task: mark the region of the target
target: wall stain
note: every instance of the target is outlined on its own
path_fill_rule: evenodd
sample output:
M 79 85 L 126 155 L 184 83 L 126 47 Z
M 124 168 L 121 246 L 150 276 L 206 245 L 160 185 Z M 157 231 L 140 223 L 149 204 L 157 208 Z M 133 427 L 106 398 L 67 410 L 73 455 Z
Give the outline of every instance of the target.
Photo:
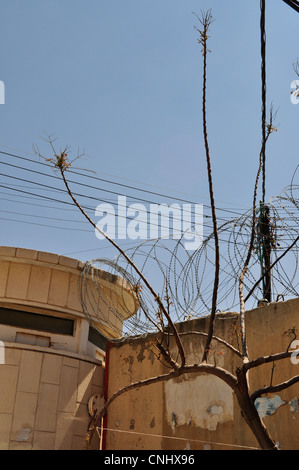
M 128 363 L 128 371 L 132 376 L 133 370 L 134 356 L 127 356 L 123 358 L 123 360 L 127 365 Z
M 140 346 L 139 344 L 140 348 L 138 355 L 137 356 L 138 361 L 141 362 L 145 359 L 146 359 L 145 352 L 146 351 L 148 351 L 148 358 L 151 362 L 153 364 L 155 357 L 151 349 L 152 343 L 153 342 L 149 342 L 147 343 L 142 343 Z
M 234 412 L 233 399 L 233 393 L 230 387 L 217 377 L 210 375 L 204 375 L 194 378 L 190 378 L 186 381 L 180 382 L 175 379 L 171 379 L 164 384 L 164 396 L 166 408 L 166 418 L 173 431 L 180 426 L 191 425 L 212 431 L 216 430 L 218 425 L 229 421 L 233 421 Z
M 294 399 L 289 402 L 290 410 L 294 414 L 298 412 L 298 399 L 296 396 Z
M 255 400 L 255 406 L 261 418 L 275 414 L 279 408 L 288 403 L 281 399 L 279 395 L 275 395 L 269 398 L 267 397 L 260 397 Z M 298 399 L 296 396 L 294 399 L 288 402 L 289 408 L 290 406 L 290 411 L 294 414 L 298 412 Z
M 281 399 L 279 395 L 275 395 L 269 398 L 267 397 L 260 397 L 255 400 L 255 406 L 258 412 L 260 417 L 262 418 L 266 416 L 270 416 L 276 413 L 276 412 L 280 407 L 286 403 L 286 402 Z
M 138 361 L 141 362 L 146 358 L 144 354 L 145 348 L 145 346 L 141 347 L 139 352 L 137 356 Z
M 135 420 L 133 419 L 131 419 L 129 428 L 132 429 L 136 428 L 135 427 Z
M 171 414 L 171 419 L 173 426 L 174 429 L 177 425 L 177 416 L 173 411 Z

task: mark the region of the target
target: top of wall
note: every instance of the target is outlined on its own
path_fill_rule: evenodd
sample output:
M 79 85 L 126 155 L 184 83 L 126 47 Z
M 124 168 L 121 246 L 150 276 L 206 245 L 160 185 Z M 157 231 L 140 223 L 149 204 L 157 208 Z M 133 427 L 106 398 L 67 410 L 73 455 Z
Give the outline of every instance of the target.
M 44 262 L 52 264 L 58 264 L 62 266 L 69 267 L 75 269 L 82 268 L 83 263 L 79 260 L 56 254 L 47 252 L 30 249 L 22 248 L 7 246 L 0 246 L 0 256 L 3 257 L 22 258 L 22 259 L 38 261 Z
M 292 316 L 297 313 L 299 323 L 299 298 L 296 298 L 261 304 L 258 306 L 245 311 L 245 316 L 246 322 L 250 324 L 269 323 L 279 329 L 279 326 L 282 322 L 281 318 L 283 317 L 287 323 L 289 317 L 293 318 Z M 179 334 L 190 332 L 208 331 L 210 319 L 210 315 L 206 315 L 193 318 L 193 319 L 182 321 L 175 324 L 177 330 Z M 227 324 L 238 321 L 239 317 L 239 312 L 235 311 L 227 311 L 225 312 L 220 312 L 215 314 L 215 324 L 216 336 L 221 337 L 222 332 L 227 329 Z M 120 341 L 114 341 L 112 347 L 117 348 L 121 348 L 123 344 L 134 342 L 136 344 L 143 343 L 150 338 L 156 337 L 159 333 L 157 332 L 150 332 L 147 334 L 143 334 L 121 338 Z M 292 321 L 287 325 L 289 329 L 294 326 Z M 284 332 L 283 328 L 281 325 L 282 333 Z M 230 341 L 228 337 L 226 341 Z

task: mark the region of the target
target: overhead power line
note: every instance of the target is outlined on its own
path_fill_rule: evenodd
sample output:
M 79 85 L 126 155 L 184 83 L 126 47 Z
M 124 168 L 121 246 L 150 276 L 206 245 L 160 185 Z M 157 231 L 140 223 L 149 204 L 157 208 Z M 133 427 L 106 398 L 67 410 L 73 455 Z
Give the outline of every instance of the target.
M 55 209 L 60 205 L 64 205 L 66 211 L 75 208 L 72 202 L 68 200 L 64 200 L 58 197 L 53 197 L 53 192 L 57 192 L 62 195 L 66 195 L 66 191 L 65 188 L 58 188 L 52 184 L 50 185 L 42 183 L 41 176 L 59 181 L 61 181 L 57 175 L 49 174 L 44 171 L 41 171 L 8 162 L 0 162 L 0 164 L 10 167 L 17 170 L 29 172 L 32 175 L 38 175 L 38 181 L 30 179 L 21 178 L 15 175 L 3 174 L 3 176 L 11 179 L 21 184 L 12 184 L 8 185 L 0 184 L 3 189 L 9 190 L 10 194 L 13 193 L 21 195 L 23 199 L 28 198 L 40 199 L 40 201 L 45 201 L 46 204 L 50 202 L 55 204 L 56 207 L 45 205 L 44 207 Z M 246 218 L 246 212 L 239 214 L 241 213 L 229 209 L 219 208 L 219 210 L 227 211 L 235 216 L 234 219 L 226 217 L 219 217 L 218 219 L 227 224 L 226 233 L 229 234 L 234 230 L 232 225 L 228 225 L 235 222 L 236 220 Z M 72 179 L 70 183 L 79 185 L 81 187 L 114 194 L 120 194 L 106 188 L 101 188 L 92 185 L 79 182 Z M 83 193 L 84 192 L 76 193 L 74 191 L 74 195 L 89 200 L 94 200 L 98 202 L 112 203 L 110 204 L 116 207 L 117 203 Z M 0 154 L 8 155 L 32 163 L 38 163 L 48 168 L 52 168 L 51 165 L 26 158 L 18 155 L 0 151 Z M 47 191 L 52 193 L 51 196 L 31 191 L 30 189 L 33 184 L 35 187 L 40 187 L 43 192 Z M 153 204 L 153 202 L 134 195 L 128 195 L 129 198 Z M 83 203 L 82 206 L 84 210 L 94 212 L 95 208 Z M 241 240 L 230 240 L 229 244 L 233 243 L 237 246 L 244 246 Z M 176 199 L 167 195 L 163 196 L 168 197 L 175 201 L 187 201 L 182 199 Z M 117 185 L 118 183 L 100 178 L 100 180 L 109 183 L 113 183 Z M 204 226 L 205 230 L 210 230 L 211 228 L 207 222 Z M 134 186 L 125 185 L 121 185 L 121 187 L 127 187 L 134 190 Z M 29 190 L 23 189 L 27 187 L 20 183 L 25 183 L 26 183 Z M 116 212 L 112 215 L 124 217 Z M 212 216 L 204 214 L 206 220 Z M 160 196 L 160 193 L 149 192 L 152 194 Z M 163 224 L 157 224 L 162 230 Z M 197 204 L 192 201 L 188 201 L 191 204 Z M 64 227 L 55 227 L 56 229 L 61 228 L 62 231 Z M 137 191 L 143 191 L 139 188 L 136 188 Z M 18 222 L 18 220 L 9 219 L 12 221 Z M 57 222 L 61 221 L 57 216 Z M 76 174 L 82 175 L 78 171 Z M 91 177 L 96 180 L 96 177 Z M 22 202 L 24 205 L 24 199 Z M 204 206 L 208 208 L 210 206 Z M 226 242 L 226 240 L 220 240 Z
M 199 204 L 193 200 L 185 199 L 182 198 L 144 189 L 133 186 L 102 178 L 91 175 L 83 174 L 79 172 L 69 168 L 68 173 L 73 174 L 79 175 L 82 179 L 82 177 L 90 179 L 104 183 L 110 184 L 129 189 L 143 193 L 150 194 L 156 196 L 165 198 L 170 199 L 184 203 L 195 204 Z M 47 163 L 42 162 L 18 155 L 2 151 L 0 151 L 0 155 L 1 154 L 9 156 L 27 161 L 31 163 L 42 165 L 48 168 L 54 168 Z M 101 190 L 113 193 L 113 191 L 102 188 L 94 187 L 85 183 L 76 181 L 69 180 L 70 183 L 79 184 L 80 186 L 89 187 L 94 189 Z M 217 207 L 217 211 L 218 210 L 231 213 L 237 215 L 241 215 L 239 212 L 229 209 Z M 128 196 L 127 196 L 137 200 L 142 200 L 145 202 L 149 202 L 144 199 L 138 198 L 134 196 Z M 48 175 L 44 173 L 39 173 L 51 177 L 59 179 L 60 178 L 53 175 Z M 203 204 L 204 207 L 210 209 L 210 205 Z M 36 170 L 26 170 L 38 173 Z M 114 192 L 115 195 L 119 193 Z
M 65 201 L 60 199 L 45 195 L 36 193 L 31 191 L 26 191 L 26 190 L 0 184 L 0 188 L 2 188 L 28 196 L 32 196 L 36 198 L 40 198 L 44 200 L 64 204 L 72 207 L 73 203 L 70 201 Z M 32 183 L 42 187 L 43 190 L 47 189 L 56 190 L 52 187 L 41 183 L 31 181 Z M 64 227 L 59 227 L 50 225 L 42 224 L 31 222 L 30 225 L 47 226 L 53 228 L 64 230 Z M 28 223 L 28 221 L 20 221 L 16 219 L 1 218 L 4 220 L 13 222 Z M 24 181 L 29 183 L 30 181 L 22 178 L 14 177 L 10 175 L 3 175 L 14 179 Z M 94 211 L 93 207 L 82 205 L 83 209 L 87 211 Z M 153 223 L 162 229 L 164 228 L 163 224 L 157 224 Z M 242 242 L 237 242 L 241 247 L 245 244 Z M 205 224 L 205 228 L 209 229 L 213 228 Z M 118 217 L 125 217 L 116 213 L 115 216 Z M 68 230 L 77 230 L 74 228 L 68 228 Z M 63 190 L 58 188 L 57 191 L 63 192 Z M 89 198 L 91 197 L 89 196 L 80 195 L 84 197 Z M 227 242 L 227 240 L 221 240 L 219 241 Z M 236 243 L 236 241 L 228 243 Z M 56 219 L 58 222 L 59 220 L 57 217 Z M 23 213 L 18 215 L 24 215 Z
M 121 194 L 118 192 L 110 190 L 106 188 L 101 188 L 80 182 L 69 179 L 68 182 L 74 184 L 91 189 L 98 191 L 102 191 L 119 196 L 125 196 L 131 199 L 151 204 L 155 204 L 156 202 L 142 198 L 130 195 L 125 194 Z M 61 181 L 59 177 L 35 170 L 30 169 L 16 165 L 6 162 L 0 162 L 1 164 L 16 168 L 36 174 L 56 179 L 56 180 Z M 24 179 L 9 175 L 2 174 L 2 176 L 5 176 L 29 182 L 33 184 L 41 185 L 49 189 L 54 190 L 61 191 L 65 192 L 65 189 L 57 188 L 53 188 L 52 186 L 44 185 L 38 182 L 30 181 Z M 166 198 L 177 201 L 195 205 L 199 203 L 175 198 L 171 196 L 161 195 Z M 231 213 L 235 215 L 241 215 L 240 213 L 229 209 L 218 208 L 218 210 Z M 80 194 L 74 193 L 74 195 L 99 200 L 99 199 L 94 197 Z M 203 204 L 203 208 L 204 207 L 209 209 L 211 207 Z M 156 193 L 151 193 L 159 196 L 161 194 Z
M 299 13 L 299 1 L 295 0 L 283 0 L 284 2 L 292 8 Z
M 13 188 L 3 185 L 0 184 L 0 187 L 4 188 L 21 193 L 22 195 L 24 194 L 33 196 L 38 198 L 39 197 L 45 200 L 55 201 L 56 202 L 73 206 L 72 202 L 68 201 L 65 201 L 47 196 L 34 193 L 16 188 Z M 64 230 L 65 227 L 60 227 L 43 224 L 39 224 L 31 222 L 30 223 L 32 225 L 46 226 L 49 227 Z M 2 218 L 2 220 L 4 220 L 14 222 L 29 223 L 28 221 L 20 221 L 16 219 L 10 219 L 6 218 L 6 219 Z M 81 206 L 83 207 L 85 211 L 94 211 L 94 209 L 90 207 L 86 206 Z M 161 224 L 155 224 L 155 223 L 152 225 L 156 225 L 161 228 L 166 228 Z M 125 217 L 118 214 L 115 214 L 116 217 Z M 76 230 L 78 229 L 72 228 L 67 228 L 70 230 Z M 32 216 L 41 218 L 39 217 L 41 216 L 36 215 L 32 215 Z M 55 218 L 55 220 L 59 221 L 60 220 L 61 221 L 62 219 Z M 63 219 L 67 222 L 71 222 L 69 220 Z M 26 214 L 20 213 L 18 214 L 20 215 L 24 215 Z M 90 233 L 90 230 L 82 230 L 85 231 L 89 231 Z M 42 215 L 42 218 L 49 218 L 47 217 L 43 217 Z M 240 243 L 241 246 L 244 243 Z M 211 230 L 211 227 L 207 227 L 210 228 Z M 223 241 L 225 240 L 220 240 Z
M 156 202 L 135 196 L 136 195 L 130 195 L 120 194 L 115 191 L 110 190 L 106 188 L 101 188 L 77 181 L 69 180 L 70 183 L 79 185 L 81 187 L 92 189 L 97 191 L 101 191 L 113 194 L 125 196 L 132 199 L 150 204 L 155 204 Z M 15 176 L 14 175 L 2 174 L 2 176 L 19 181 L 28 183 L 32 185 L 39 186 L 44 190 L 53 192 L 54 190 L 64 194 L 66 193 L 65 188 L 58 188 L 38 182 Z M 0 162 L 0 164 L 24 171 L 30 172 L 30 173 L 47 177 L 60 181 L 61 181 L 58 176 L 18 165 L 7 162 Z M 110 203 L 116 206 L 115 202 L 85 194 L 73 192 L 73 194 L 78 197 L 86 198 L 89 200 L 94 200 L 97 202 Z M 50 165 L 42 162 L 37 162 L 28 158 L 6 152 L 0 151 L 0 153 L 14 157 L 34 163 L 39 163 L 49 168 L 53 168 Z M 160 196 L 167 197 L 173 200 L 193 204 L 196 202 L 183 199 L 176 199 L 170 196 L 159 193 L 150 192 L 145 190 L 144 192 Z M 60 203 L 62 202 L 60 199 L 47 197 L 48 196 L 41 196 L 38 194 L 23 190 L 22 193 L 34 196 L 35 197 L 39 197 Z M 238 216 L 243 215 L 238 212 L 229 209 L 219 208 L 220 211 L 224 211 Z M 94 211 L 94 208 L 81 205 L 87 210 Z M 109 183 L 119 184 L 118 183 L 99 178 L 101 180 Z M 2 185 L 2 187 L 13 191 L 16 188 L 6 187 Z M 226 222 L 228 220 L 223 217 L 219 217 L 219 220 Z M 123 187 L 127 187 L 131 189 L 135 189 L 134 187 L 126 185 L 120 185 Z M 211 218 L 211 215 L 203 214 L 205 219 Z M 209 209 L 211 206 L 204 205 L 202 206 Z M 82 175 L 80 173 L 71 171 L 74 173 Z M 205 224 L 206 228 L 212 228 Z M 137 188 L 138 192 L 143 190 Z M 70 202 L 68 202 L 69 205 L 74 205 Z M 159 225 L 162 229 L 163 225 Z M 119 213 L 114 215 L 119 216 Z M 92 177 L 94 179 L 98 179 L 98 178 Z

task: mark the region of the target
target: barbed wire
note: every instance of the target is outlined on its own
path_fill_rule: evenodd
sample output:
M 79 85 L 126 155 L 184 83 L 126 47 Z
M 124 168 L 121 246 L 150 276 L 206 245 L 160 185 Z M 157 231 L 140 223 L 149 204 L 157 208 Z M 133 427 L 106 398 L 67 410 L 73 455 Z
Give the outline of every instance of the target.
M 215 265 L 215 250 L 213 232 L 204 237 L 202 244 L 197 250 L 190 252 L 185 248 L 183 235 L 179 240 L 164 239 L 146 240 L 138 245 L 128 249 L 126 253 L 143 274 L 148 278 L 166 306 L 174 323 L 209 315 L 212 296 Z M 117 338 L 144 334 L 166 328 L 157 310 L 157 305 L 151 294 L 136 274 L 133 268 L 120 253 L 114 260 L 98 258 L 85 263 L 80 280 L 80 297 L 83 310 L 90 323 L 94 325 L 111 340 L 111 335 Z M 298 192 L 299 185 L 295 183 L 297 167 L 290 185 L 268 202 L 271 244 L 271 265 L 275 264 L 271 270 L 271 289 L 272 301 L 282 300 L 297 297 L 299 292 L 298 267 L 298 246 L 294 245 L 287 255 L 280 259 L 281 254 L 298 238 L 299 205 Z M 219 290 L 218 295 L 218 312 L 234 312 L 239 310 L 239 278 L 247 253 L 250 240 L 253 213 L 252 208 L 240 216 L 223 223 L 218 229 L 220 239 L 221 257 Z M 244 282 L 244 298 L 249 293 L 262 274 L 259 253 L 259 240 L 256 232 L 255 249 Z M 247 309 L 256 307 L 259 301 L 263 300 L 262 283 L 256 287 L 246 305 Z M 259 207 L 256 207 L 256 220 L 258 220 Z M 139 306 L 136 312 L 136 300 Z

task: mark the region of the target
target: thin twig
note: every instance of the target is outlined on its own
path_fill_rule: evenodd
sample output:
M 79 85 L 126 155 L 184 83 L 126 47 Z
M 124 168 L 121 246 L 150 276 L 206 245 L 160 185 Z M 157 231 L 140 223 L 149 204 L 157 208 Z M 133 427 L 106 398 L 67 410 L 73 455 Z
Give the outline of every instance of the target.
M 290 387 L 291 386 L 299 382 L 299 375 L 297 375 L 286 381 L 276 385 L 271 385 L 267 387 L 263 387 L 255 391 L 251 394 L 251 399 L 254 401 L 263 394 L 272 393 L 278 392 Z

